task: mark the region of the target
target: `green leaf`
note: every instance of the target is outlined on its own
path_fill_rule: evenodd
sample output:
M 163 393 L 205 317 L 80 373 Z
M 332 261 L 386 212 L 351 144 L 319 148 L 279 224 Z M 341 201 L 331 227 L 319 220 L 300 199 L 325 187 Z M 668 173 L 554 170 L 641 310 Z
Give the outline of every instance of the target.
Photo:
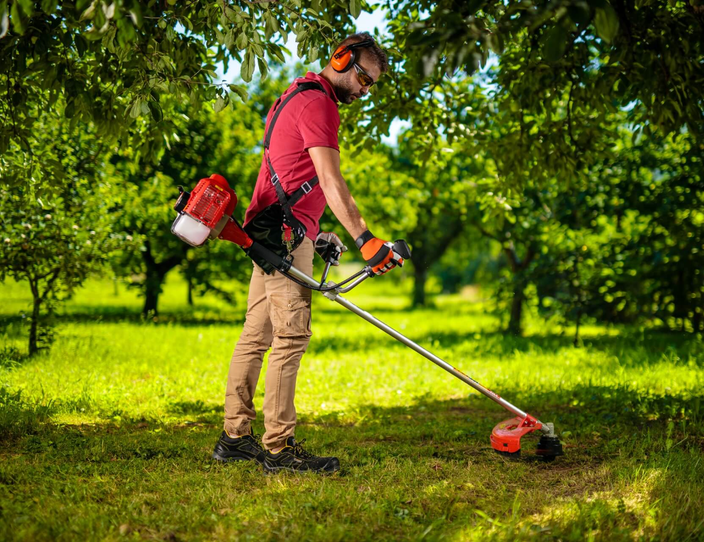
M 357 19 L 359 16 L 361 12 L 361 5 L 359 0 L 350 0 L 349 3 L 349 12 L 352 16 L 353 18 Z
M 268 67 L 265 61 L 261 58 L 257 58 L 257 62 L 261 76 L 261 80 L 263 81 L 266 79 L 268 72 Z
M 71 118 L 75 115 L 75 104 L 74 100 L 69 100 L 66 104 L 64 111 L 64 115 L 65 117 L 70 119 Z
M 9 10 L 5 9 L 0 20 L 0 39 L 2 39 L 7 34 L 9 27 L 9 16 L 8 11 Z
M 265 21 L 265 39 L 269 41 L 275 32 L 274 27 L 272 23 L 273 17 L 268 13 L 270 12 L 265 12 L 263 17 Z
M 242 86 L 233 84 L 229 84 L 231 85 L 228 85 L 230 90 L 235 93 L 239 95 L 243 102 L 246 102 L 249 98 L 247 90 Z
M 158 123 L 163 119 L 163 112 L 158 102 L 154 101 L 150 101 L 149 106 L 151 113 L 153 119 Z
M 17 2 L 14 2 L 11 7 L 11 19 L 13 31 L 20 35 L 24 33 L 25 28 L 19 11 Z
M 133 104 L 131 108 L 129 113 L 131 118 L 136 118 L 140 115 L 141 111 L 142 100 L 138 97 Z
M 576 25 L 581 26 L 587 25 L 591 20 L 592 14 L 589 5 L 584 1 L 577 1 L 579 2 L 572 3 L 567 6 L 567 11 L 570 18 Z
M 499 55 L 503 53 L 504 47 L 504 43 L 501 34 L 497 33 L 490 33 L 487 37 L 487 41 L 491 49 L 495 54 Z M 397 53 L 398 56 L 401 56 L 400 53 Z
M 58 0 L 42 0 L 41 7 L 42 11 L 47 14 L 53 14 L 56 9 L 58 4 Z
M 235 43 L 234 30 L 230 30 L 226 35 L 224 40 L 224 44 L 227 49 L 231 49 Z
M 219 113 L 220 112 L 225 108 L 227 104 L 225 99 L 221 96 L 218 96 L 217 100 L 216 101 L 213 106 L 213 109 L 215 113 Z
M 246 83 L 251 81 L 254 68 L 254 55 L 251 49 L 247 49 L 244 59 L 241 65 L 241 71 L 240 73 L 242 78 Z
M 543 57 L 550 62 L 554 62 L 560 59 L 564 53 L 567 45 L 567 33 L 563 25 L 557 24 L 546 33 L 543 45 Z
M 285 58 L 280 47 L 276 45 L 274 45 L 274 46 L 270 51 L 271 54 L 278 60 L 283 63 L 285 63 Z
M 315 62 L 318 58 L 319 53 L 319 49 L 316 47 L 311 47 L 309 51 L 308 58 L 309 62 Z
M 608 43 L 612 43 L 618 32 L 619 26 L 619 21 L 618 16 L 613 8 L 610 4 L 606 3 L 603 8 L 598 8 L 596 11 L 595 21 L 594 22 L 598 36 Z
M 97 2 L 92 2 L 82 13 L 79 19 L 80 20 L 88 19 L 92 19 L 94 17 L 95 13 L 95 9 Z
M 21 10 L 26 16 L 31 17 L 33 13 L 33 6 L 34 2 L 31 0 L 15 0 L 14 4 L 19 4 Z
M 88 47 L 88 42 L 81 34 L 77 34 L 74 40 L 77 52 L 79 57 L 83 57 Z
M 245 32 L 241 32 L 238 36 L 235 43 L 236 47 L 240 50 L 242 50 L 246 48 L 248 43 L 248 39 L 246 34 Z

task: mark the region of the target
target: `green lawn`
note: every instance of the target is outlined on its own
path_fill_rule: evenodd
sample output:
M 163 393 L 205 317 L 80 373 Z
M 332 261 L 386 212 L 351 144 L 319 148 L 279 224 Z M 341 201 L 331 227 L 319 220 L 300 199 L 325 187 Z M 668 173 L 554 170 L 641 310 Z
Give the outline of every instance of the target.
M 212 297 L 197 299 L 193 310 L 185 305 L 185 285 L 174 281 L 166 287 L 159 321 L 141 322 L 137 296 L 120 285 L 116 296 L 112 282 L 92 282 L 67 303 L 58 319 L 57 339 L 51 351 L 26 360 L 26 330 L 20 315 L 29 302 L 27 289 L 12 283 L 0 287 L 0 540 L 154 539 L 159 540 L 268 539 L 315 540 L 655 540 L 700 540 L 704 538 L 704 346 L 701 338 L 633 328 L 584 327 L 584 347 L 573 348 L 571 332 L 531 319 L 524 339 L 503 336 L 480 302 L 457 296 L 438 297 L 435 309 L 408 311 L 406 297 L 393 296 L 382 278 L 351 292 L 347 297 L 541 420 L 555 422 L 567 455 L 545 465 L 530 454 L 538 438 L 527 438 L 523 460 L 513 461 L 494 454 L 488 442 L 492 426 L 511 415 L 451 376 L 334 303 L 315 293 L 313 339 L 298 376 L 298 435 L 313 452 L 338 455 L 344 468 L 337 475 L 266 475 L 254 464 L 215 465 L 209 455 L 221 429 L 222 403 L 230 355 L 240 330 L 244 307 L 229 307 Z M 263 399 L 263 378 L 256 403 Z

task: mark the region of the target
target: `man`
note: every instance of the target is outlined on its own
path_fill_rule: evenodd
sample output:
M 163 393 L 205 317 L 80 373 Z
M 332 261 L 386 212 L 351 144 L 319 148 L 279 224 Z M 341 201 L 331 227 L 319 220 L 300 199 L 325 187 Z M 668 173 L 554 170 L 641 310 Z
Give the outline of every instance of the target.
M 319 234 L 318 222 L 327 204 L 360 248 L 365 259 L 379 275 L 393 268 L 398 258 L 386 243 L 370 233 L 341 174 L 338 141 L 340 121 L 337 103 L 349 104 L 363 97 L 388 68 L 387 56 L 367 33 L 352 35 L 341 42 L 330 61 L 320 74 L 308 72 L 304 78 L 298 78 L 273 106 L 267 117 L 265 152 L 251 203 L 245 214 L 245 230 L 255 217 L 283 197 L 301 196 L 290 208 L 294 216 L 305 228 L 305 238 L 291 253 L 297 268 L 309 275 L 313 273 L 314 242 L 320 237 L 346 250 L 335 234 Z M 311 291 L 294 283 L 276 271 L 269 275 L 254 263 L 244 327 L 231 360 L 226 393 L 224 430 L 213 452 L 214 459 L 222 461 L 258 460 L 267 472 L 281 470 L 332 472 L 339 470 L 339 460 L 334 457 L 318 457 L 304 450 L 294 437 L 296 418 L 294 399 L 297 371 L 310 339 Z M 263 405 L 265 432 L 261 447 L 251 431 L 251 423 L 255 418 L 253 399 L 264 355 L 270 347 Z M 277 182 L 284 192 L 277 194 Z M 303 83 L 307 90 L 297 88 Z

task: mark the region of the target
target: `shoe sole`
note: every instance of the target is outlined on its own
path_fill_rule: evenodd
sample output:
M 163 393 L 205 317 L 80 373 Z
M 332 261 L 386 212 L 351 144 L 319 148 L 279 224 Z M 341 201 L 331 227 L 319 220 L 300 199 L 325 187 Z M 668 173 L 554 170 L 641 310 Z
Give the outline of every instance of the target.
M 237 457 L 226 457 L 213 453 L 212 456 L 213 459 L 220 462 L 232 462 L 247 461 L 251 461 L 255 458 Z

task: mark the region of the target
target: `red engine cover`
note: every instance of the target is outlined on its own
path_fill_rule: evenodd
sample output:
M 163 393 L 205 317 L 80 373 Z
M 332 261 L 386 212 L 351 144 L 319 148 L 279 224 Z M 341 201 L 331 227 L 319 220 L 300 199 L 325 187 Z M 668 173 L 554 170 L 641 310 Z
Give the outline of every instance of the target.
M 234 191 L 230 188 L 226 180 L 221 176 L 217 174 L 213 174 L 209 178 L 201 179 L 193 190 L 186 206 L 184 212 L 201 222 L 211 229 L 215 228 L 218 223 L 225 214 L 229 216 L 233 213 L 237 202 L 237 198 Z

